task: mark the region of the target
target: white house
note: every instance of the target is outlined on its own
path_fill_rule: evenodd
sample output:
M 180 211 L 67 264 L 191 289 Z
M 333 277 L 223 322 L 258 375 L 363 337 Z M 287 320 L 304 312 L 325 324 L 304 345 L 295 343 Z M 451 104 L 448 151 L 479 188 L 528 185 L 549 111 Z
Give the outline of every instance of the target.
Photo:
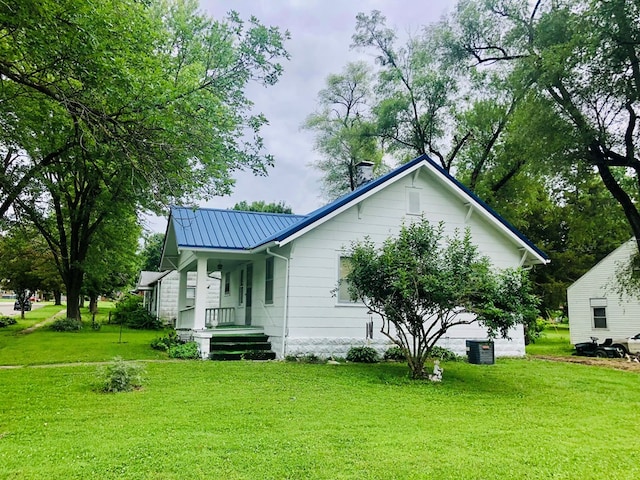
M 179 274 L 174 270 L 166 270 L 161 272 L 147 271 L 141 271 L 135 291 L 143 295 L 143 304 L 148 311 L 168 325 L 175 326 L 178 315 Z M 206 301 L 207 308 L 214 308 L 219 306 L 220 281 L 219 276 L 214 274 L 207 278 Z M 188 272 L 187 281 L 185 306 L 194 306 L 196 286 L 196 272 Z
M 590 337 L 598 337 L 601 343 L 607 338 L 617 339 L 630 337 L 640 333 L 640 299 L 627 296 L 620 296 L 616 291 L 616 273 L 620 266 L 627 264 L 632 256 L 636 251 L 636 241 L 632 238 L 604 258 L 575 282 L 567 290 L 567 301 L 570 331 L 570 340 L 572 344 L 589 341 Z
M 381 243 L 390 236 L 397 234 L 401 224 L 423 216 L 432 223 L 444 221 L 446 235 L 469 228 L 474 242 L 497 268 L 525 266 L 547 263 L 547 257 L 520 233 L 463 186 L 426 156 L 421 156 L 377 179 L 365 183 L 354 191 L 305 216 L 173 207 L 170 213 L 161 262 L 162 268 L 177 269 L 181 282 L 177 328 L 187 332 L 199 342 L 204 357 L 209 353 L 209 339 L 221 332 L 219 327 L 232 325 L 264 332 L 279 358 L 292 354 L 313 353 L 326 357 L 331 355 L 344 356 L 350 347 L 364 344 L 367 322 L 374 321 L 373 338 L 365 341 L 381 350 L 389 345 L 388 339 L 379 332 L 381 320 L 370 315 L 364 305 L 350 302 L 345 289 L 335 290 L 347 264 L 343 251 L 354 241 L 369 236 L 373 241 Z M 486 339 L 486 331 L 477 325 L 453 329 L 438 343 L 461 354 L 465 354 L 465 339 Z M 524 337 L 522 327 L 511 331 L 511 340 L 496 340 L 495 355 L 524 356 Z M 204 302 L 205 280 L 212 271 L 221 271 L 220 309 L 207 309 Z M 189 307 L 185 301 L 188 271 L 198 271 L 194 307 Z

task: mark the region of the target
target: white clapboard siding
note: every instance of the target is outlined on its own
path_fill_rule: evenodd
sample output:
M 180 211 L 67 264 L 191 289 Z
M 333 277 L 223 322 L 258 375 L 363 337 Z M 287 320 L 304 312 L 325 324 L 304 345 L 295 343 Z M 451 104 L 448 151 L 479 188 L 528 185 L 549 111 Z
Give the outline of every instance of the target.
M 616 290 L 616 273 L 620 266 L 629 261 L 630 257 L 636 250 L 635 239 L 631 239 L 606 257 L 581 277 L 567 289 L 567 301 L 570 331 L 570 341 L 574 344 L 580 342 L 588 341 L 590 337 L 598 337 L 601 342 L 608 338 L 625 338 L 640 333 L 640 299 L 625 296 L 621 299 Z M 607 328 L 595 328 L 593 320 L 592 303 L 602 304 L 602 299 L 606 299 L 606 308 Z
M 379 245 L 389 236 L 397 234 L 402 223 L 418 220 L 421 216 L 407 214 L 408 196 L 407 189 L 419 192 L 421 209 L 426 219 L 435 224 L 443 220 L 446 236 L 451 235 L 457 230 L 461 236 L 466 226 L 470 228 L 473 242 L 483 255 L 487 255 L 497 268 L 518 267 L 522 256 L 517 244 L 479 215 L 473 213 L 468 217 L 469 210 L 460 199 L 424 174 L 418 176 L 412 189 L 412 179 L 408 177 L 399 180 L 366 199 L 361 205 L 352 207 L 296 239 L 291 252 L 288 340 L 292 346 L 303 339 L 323 338 L 365 339 L 365 323 L 374 320 L 374 339 L 381 342 L 387 340 L 379 333 L 381 320 L 369 314 L 364 306 L 340 303 L 331 293 L 337 286 L 340 256 L 353 240 L 361 240 L 368 236 Z M 486 338 L 486 331 L 476 325 L 450 331 L 453 339 Z M 511 355 L 524 355 L 524 345 L 522 328 L 513 331 L 514 340 L 502 352 Z

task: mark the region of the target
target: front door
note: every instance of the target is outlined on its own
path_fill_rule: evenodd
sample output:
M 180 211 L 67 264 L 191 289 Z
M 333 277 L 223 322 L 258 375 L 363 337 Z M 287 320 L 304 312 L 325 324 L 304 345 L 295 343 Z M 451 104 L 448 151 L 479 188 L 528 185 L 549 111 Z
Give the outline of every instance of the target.
M 252 284 L 253 268 L 252 264 L 248 264 L 246 268 L 246 291 L 245 314 L 245 325 L 250 327 L 251 323 L 251 318 L 252 296 Z

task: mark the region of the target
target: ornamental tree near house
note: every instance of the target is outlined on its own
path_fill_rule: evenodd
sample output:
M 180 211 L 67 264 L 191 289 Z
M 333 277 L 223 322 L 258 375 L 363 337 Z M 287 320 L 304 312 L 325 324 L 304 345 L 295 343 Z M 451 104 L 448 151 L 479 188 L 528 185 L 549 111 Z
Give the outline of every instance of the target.
M 489 336 L 506 338 L 510 328 L 518 324 L 534 322 L 537 315 L 537 298 L 532 294 L 526 271 L 519 269 L 494 270 L 487 257 L 480 256 L 468 229 L 462 237 L 457 233 L 452 237 L 444 239 L 442 222 L 435 228 L 424 217 L 421 221 L 402 226 L 398 236 L 389 238 L 379 248 L 369 239 L 353 243 L 350 252 L 352 270 L 346 277 L 352 299 L 359 299 L 373 312 L 379 315 L 384 322 L 380 331 L 405 351 L 412 379 L 426 378 L 425 363 L 436 342 L 452 327 L 478 322 L 487 328 Z

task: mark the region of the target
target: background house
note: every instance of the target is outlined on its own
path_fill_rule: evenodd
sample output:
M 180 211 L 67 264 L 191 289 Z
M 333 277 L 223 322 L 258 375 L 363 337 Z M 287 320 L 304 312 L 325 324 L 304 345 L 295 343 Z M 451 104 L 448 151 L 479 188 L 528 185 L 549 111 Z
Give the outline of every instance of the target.
M 546 256 L 496 213 L 427 157 L 422 156 L 377 179 L 364 184 L 349 194 L 305 216 L 173 207 L 170 214 L 161 264 L 163 268 L 175 268 L 186 288 L 187 272 L 196 271 L 197 282 L 194 308 L 186 305 L 185 288 L 180 287 L 177 328 L 189 330 L 207 355 L 211 337 L 218 335 L 220 326 L 258 330 L 267 335 L 278 357 L 293 354 L 312 353 L 323 356 L 344 356 L 351 346 L 367 343 L 381 350 L 388 348 L 389 340 L 379 332 L 381 320 L 371 315 L 361 303 L 351 302 L 344 286 L 338 288 L 339 280 L 347 273 L 348 263 L 345 250 L 354 241 L 367 237 L 380 244 L 388 237 L 397 234 L 402 224 L 424 217 L 433 223 L 444 222 L 446 236 L 469 227 L 474 242 L 497 268 L 525 266 L 547 262 Z M 460 354 L 465 354 L 465 339 L 486 338 L 486 331 L 478 325 L 453 328 L 439 344 Z M 221 272 L 220 309 L 209 309 L 198 299 L 205 293 L 199 286 L 212 270 Z M 524 333 L 519 326 L 510 333 L 511 340 L 496 340 L 496 355 L 524 355 Z M 373 338 L 366 338 L 366 325 L 374 321 Z
M 640 298 L 621 296 L 617 293 L 617 282 L 616 273 L 621 266 L 627 264 L 633 254 L 637 252 L 635 239 L 631 239 L 619 247 L 598 263 L 575 282 L 567 290 L 567 301 L 570 331 L 570 340 L 572 344 L 589 341 L 590 337 L 597 337 L 601 342 L 608 338 L 625 338 L 640 333 Z
M 143 295 L 143 303 L 147 310 L 168 325 L 175 326 L 178 313 L 179 274 L 174 270 L 166 270 L 162 272 L 141 271 L 135 291 Z M 207 278 L 206 301 L 208 307 L 219 307 L 220 282 L 219 276 L 215 275 Z M 195 272 L 190 272 L 187 277 L 187 286 L 186 295 L 187 305 L 193 306 L 195 297 L 196 281 Z

